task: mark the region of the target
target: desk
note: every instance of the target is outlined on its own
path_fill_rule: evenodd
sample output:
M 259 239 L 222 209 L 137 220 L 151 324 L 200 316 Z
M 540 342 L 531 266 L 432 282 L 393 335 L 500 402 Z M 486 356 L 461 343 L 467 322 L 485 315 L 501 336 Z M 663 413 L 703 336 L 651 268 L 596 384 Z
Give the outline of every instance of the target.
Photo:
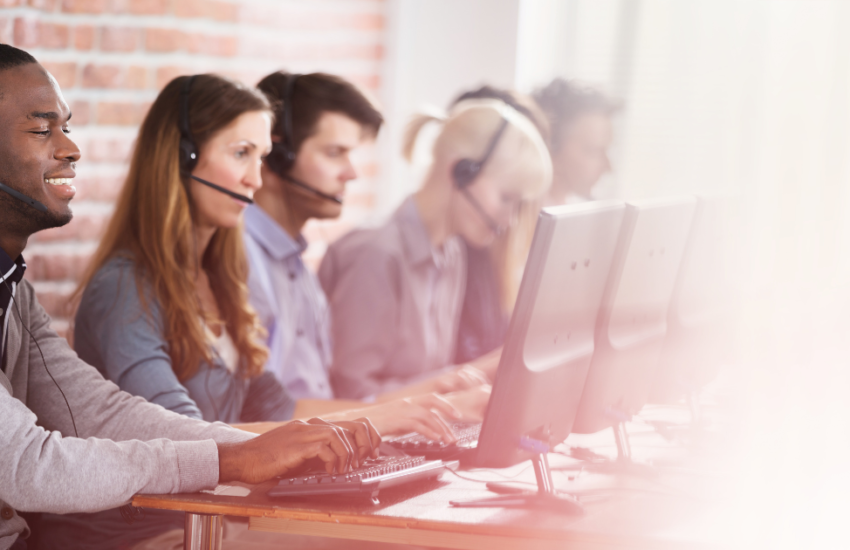
M 633 452 L 638 460 L 652 459 L 689 465 L 670 468 L 660 465 L 658 476 L 648 479 L 623 474 L 595 473 L 575 469 L 579 461 L 559 455 L 550 455 L 556 488 L 582 494 L 588 512 L 583 516 L 567 516 L 545 511 L 506 509 L 451 508 L 448 501 L 492 496 L 483 483 L 461 479 L 447 472 L 440 481 L 420 483 L 381 492 L 379 505 L 360 503 L 273 500 L 265 496 L 274 481 L 252 486 L 250 495 L 245 497 L 204 494 L 151 496 L 139 495 L 133 499 L 133 506 L 186 511 L 188 523 L 202 530 L 223 515 L 248 517 L 251 530 L 474 550 L 547 549 L 577 548 L 599 550 L 616 548 L 641 549 L 707 548 L 716 546 L 716 509 L 707 494 L 717 495 L 716 482 L 709 476 L 692 474 L 693 462 L 681 446 L 666 440 L 656 431 L 632 425 L 631 430 Z M 462 476 L 491 481 L 504 481 L 504 475 L 527 483 L 535 480 L 529 462 L 498 472 L 478 470 L 460 472 Z M 571 437 L 568 443 L 592 446 L 597 451 L 606 452 L 613 448 L 613 437 L 606 432 L 592 436 Z M 590 499 L 604 491 L 608 497 Z

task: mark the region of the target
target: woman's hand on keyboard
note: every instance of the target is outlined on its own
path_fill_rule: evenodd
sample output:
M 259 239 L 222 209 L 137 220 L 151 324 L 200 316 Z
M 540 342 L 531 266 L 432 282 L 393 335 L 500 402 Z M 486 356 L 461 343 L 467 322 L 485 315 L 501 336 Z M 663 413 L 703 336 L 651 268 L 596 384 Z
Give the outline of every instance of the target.
M 299 467 L 306 459 L 317 458 L 323 462 L 328 473 L 344 473 L 359 466 L 365 446 L 365 440 L 369 440 L 374 451 L 380 442 L 377 430 L 367 419 L 337 423 L 329 423 L 316 418 L 308 422 L 293 421 L 245 442 L 229 444 L 218 444 L 219 458 L 219 482 L 238 481 L 249 483 L 258 483 L 287 473 Z
M 419 433 L 431 439 L 451 443 L 455 441 L 452 430 L 443 418 L 456 420 L 462 417 L 461 412 L 454 407 L 449 401 L 436 394 L 427 394 L 419 396 L 397 399 L 384 403 L 353 411 L 347 414 L 366 415 L 383 435 L 401 435 L 413 432 Z
M 444 398 L 453 405 L 455 409 L 461 412 L 459 419 L 468 422 L 482 422 L 490 396 L 491 388 L 488 384 L 473 389 L 457 392 L 445 395 Z
M 437 393 L 444 394 L 475 388 L 484 385 L 489 385 L 489 379 L 482 371 L 471 365 L 467 364 L 459 367 L 449 372 L 443 374 L 434 379 L 435 388 Z

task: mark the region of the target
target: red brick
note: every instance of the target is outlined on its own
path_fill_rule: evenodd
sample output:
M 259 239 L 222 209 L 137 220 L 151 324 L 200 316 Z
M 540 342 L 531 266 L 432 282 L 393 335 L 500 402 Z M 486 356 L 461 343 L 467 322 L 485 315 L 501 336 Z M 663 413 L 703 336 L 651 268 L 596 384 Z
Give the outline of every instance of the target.
M 354 14 L 356 15 L 346 17 L 344 27 L 349 29 L 364 30 L 383 30 L 385 25 L 383 14 Z
M 149 104 L 140 104 L 128 102 L 102 102 L 97 105 L 97 114 L 96 119 L 98 124 L 105 125 L 140 125 L 149 107 Z
M 185 49 L 187 40 L 186 33 L 175 29 L 158 29 L 152 28 L 145 31 L 145 50 L 157 52 L 170 52 Z
M 6 18 L 0 18 L 0 43 L 5 43 L 9 44 L 13 43 L 14 39 L 13 24 L 13 20 Z
M 37 47 L 41 47 L 53 49 L 62 49 L 68 47 L 70 34 L 68 26 L 46 23 L 42 23 L 34 19 L 16 18 L 14 24 L 14 41 L 16 46 L 27 48 Z
M 97 14 L 106 12 L 109 5 L 108 0 L 63 0 L 62 5 L 62 11 L 69 13 L 82 13 Z
M 143 89 L 147 87 L 147 77 L 148 71 L 146 67 L 132 66 L 127 69 L 125 84 L 125 87 L 133 89 Z
M 179 76 L 193 74 L 193 69 L 188 67 L 168 66 L 160 67 L 156 70 L 155 84 L 158 91 L 163 89 L 170 81 Z
M 84 273 L 91 258 L 91 254 L 69 253 L 53 253 L 44 254 L 40 253 L 27 255 L 27 277 L 34 281 L 52 281 L 79 280 Z
M 41 64 L 54 76 L 61 88 L 69 88 L 74 86 L 76 81 L 76 71 L 77 67 L 76 63 L 70 62 L 57 63 L 45 62 Z
M 137 48 L 139 40 L 139 30 L 131 27 L 106 27 L 101 29 L 100 38 L 100 50 L 110 52 L 130 52 Z
M 41 23 L 39 28 L 40 38 L 40 46 L 44 48 L 57 49 L 62 49 L 67 48 L 70 42 L 70 31 L 68 25 Z
M 88 64 L 83 68 L 82 79 L 82 86 L 85 88 L 132 89 L 144 89 L 147 85 L 147 68 L 136 66 L 124 67 L 113 65 L 98 65 Z
M 74 45 L 77 50 L 91 50 L 94 42 L 94 30 L 93 26 L 87 25 L 78 25 L 74 31 Z
M 175 3 L 174 12 L 177 17 L 186 18 L 206 18 L 221 21 L 235 22 L 238 18 L 239 12 L 239 6 L 233 2 L 229 2 L 216 0 L 181 0 Z
M 166 13 L 168 6 L 168 0 L 128 0 L 127 10 L 134 15 L 161 15 Z M 178 5 L 182 0 L 177 0 Z
M 74 304 L 69 303 L 69 298 L 71 297 L 71 293 L 58 292 L 54 291 L 37 291 L 37 296 L 39 303 L 45 310 L 52 320 L 57 319 L 66 319 L 73 316 L 74 312 Z M 29 276 L 27 272 L 28 279 L 33 280 Z
M 14 45 L 23 48 L 30 48 L 39 46 L 39 24 L 38 20 L 20 18 L 16 18 L 14 22 Z
M 26 4 L 33 8 L 43 11 L 54 11 L 57 3 L 56 0 L 27 0 Z M 25 2 L 21 1 L 20 3 L 22 4 Z
M 83 68 L 82 79 L 82 86 L 85 88 L 119 88 L 123 84 L 122 71 L 121 67 L 114 65 L 98 65 L 88 64 Z
M 237 37 L 220 35 L 211 35 L 193 34 L 188 37 L 188 48 L 191 53 L 197 53 L 218 56 L 235 56 L 237 51 Z
M 245 2 L 240 7 L 238 19 L 242 22 L 285 30 L 360 30 L 369 31 L 382 30 L 385 25 L 384 16 L 379 13 L 339 13 L 323 10 L 300 12 L 294 12 L 285 5 L 270 5 L 266 3 L 250 2 Z
M 70 223 L 63 227 L 50 229 L 39 232 L 35 234 L 30 238 L 30 242 L 51 242 L 65 240 L 86 240 L 91 241 L 99 239 L 109 218 L 109 214 L 92 214 L 88 215 L 76 215 Z M 27 255 L 27 261 L 29 265 L 29 255 Z
M 90 105 L 87 101 L 77 100 L 71 103 L 72 121 L 71 120 L 72 127 L 83 126 L 87 125 L 90 120 Z
M 118 197 L 125 181 L 126 174 L 119 174 L 114 176 L 99 176 L 77 177 L 75 185 L 77 192 L 74 200 L 92 200 L 114 202 Z
M 86 143 L 79 144 L 83 158 L 87 162 L 113 162 L 124 163 L 129 162 L 133 147 L 134 140 L 128 139 L 102 139 L 96 138 L 90 140 Z
M 174 13 L 177 17 L 184 18 L 198 18 L 205 17 L 207 12 L 206 1 L 204 0 L 181 0 L 174 3 Z
M 207 7 L 208 17 L 218 21 L 236 22 L 238 18 L 238 7 L 235 3 L 222 1 L 211 0 L 207 2 Z

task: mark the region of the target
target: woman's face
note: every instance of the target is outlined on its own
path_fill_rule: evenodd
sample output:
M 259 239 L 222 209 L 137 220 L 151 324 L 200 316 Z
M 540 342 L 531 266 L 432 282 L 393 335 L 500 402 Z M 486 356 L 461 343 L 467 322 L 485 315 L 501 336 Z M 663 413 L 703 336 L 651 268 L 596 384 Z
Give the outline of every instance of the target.
M 456 197 L 451 201 L 450 206 L 454 233 L 459 235 L 470 245 L 477 248 L 486 247 L 492 243 L 500 231 L 504 231 L 515 223 L 522 197 L 513 181 L 515 176 L 509 173 L 495 173 L 486 170 L 463 191 L 455 188 Z
M 262 159 L 271 151 L 271 118 L 267 112 L 256 111 L 242 114 L 229 125 L 218 132 L 200 148 L 199 159 L 193 175 L 239 194 L 249 197 L 262 185 L 260 170 Z M 190 191 L 196 210 L 198 225 L 220 228 L 232 228 L 238 226 L 247 203 L 238 200 L 194 180 L 190 180 Z

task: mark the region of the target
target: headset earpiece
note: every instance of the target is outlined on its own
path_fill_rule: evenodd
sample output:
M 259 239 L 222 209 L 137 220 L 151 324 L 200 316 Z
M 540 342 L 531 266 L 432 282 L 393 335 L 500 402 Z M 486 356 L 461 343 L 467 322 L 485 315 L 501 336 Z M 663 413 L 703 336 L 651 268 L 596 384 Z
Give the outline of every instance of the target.
M 482 162 L 471 159 L 465 158 L 456 162 L 453 168 L 452 173 L 454 184 L 458 189 L 463 190 L 472 184 L 482 169 Z
M 294 164 L 297 157 L 297 153 L 294 149 L 292 130 L 292 114 L 291 105 L 294 89 L 296 82 L 301 75 L 293 73 L 289 75 L 284 93 L 283 102 L 283 111 L 279 127 L 281 140 L 277 142 L 273 143 L 272 150 L 266 158 L 266 162 L 270 169 L 282 177 L 285 177 Z
M 187 78 L 180 94 L 178 127 L 180 131 L 179 156 L 180 173 L 185 176 L 190 175 L 196 166 L 198 161 L 198 154 L 197 147 L 191 133 L 189 121 L 189 96 L 192 84 L 197 75 L 192 75 Z
M 460 190 L 464 190 L 472 184 L 478 176 L 486 163 L 491 156 L 507 127 L 508 123 L 508 119 L 503 117 L 500 125 L 498 129 L 491 139 L 485 152 L 479 160 L 464 158 L 457 161 L 452 170 L 452 177 L 456 188 Z
M 455 188 L 460 191 L 478 213 L 486 224 L 495 235 L 501 234 L 503 230 L 499 223 L 495 221 L 472 195 L 468 188 L 476 179 L 491 156 L 508 125 L 508 119 L 503 116 L 502 121 L 498 129 L 491 139 L 485 152 L 479 160 L 464 158 L 457 161 L 452 169 L 452 177 Z

